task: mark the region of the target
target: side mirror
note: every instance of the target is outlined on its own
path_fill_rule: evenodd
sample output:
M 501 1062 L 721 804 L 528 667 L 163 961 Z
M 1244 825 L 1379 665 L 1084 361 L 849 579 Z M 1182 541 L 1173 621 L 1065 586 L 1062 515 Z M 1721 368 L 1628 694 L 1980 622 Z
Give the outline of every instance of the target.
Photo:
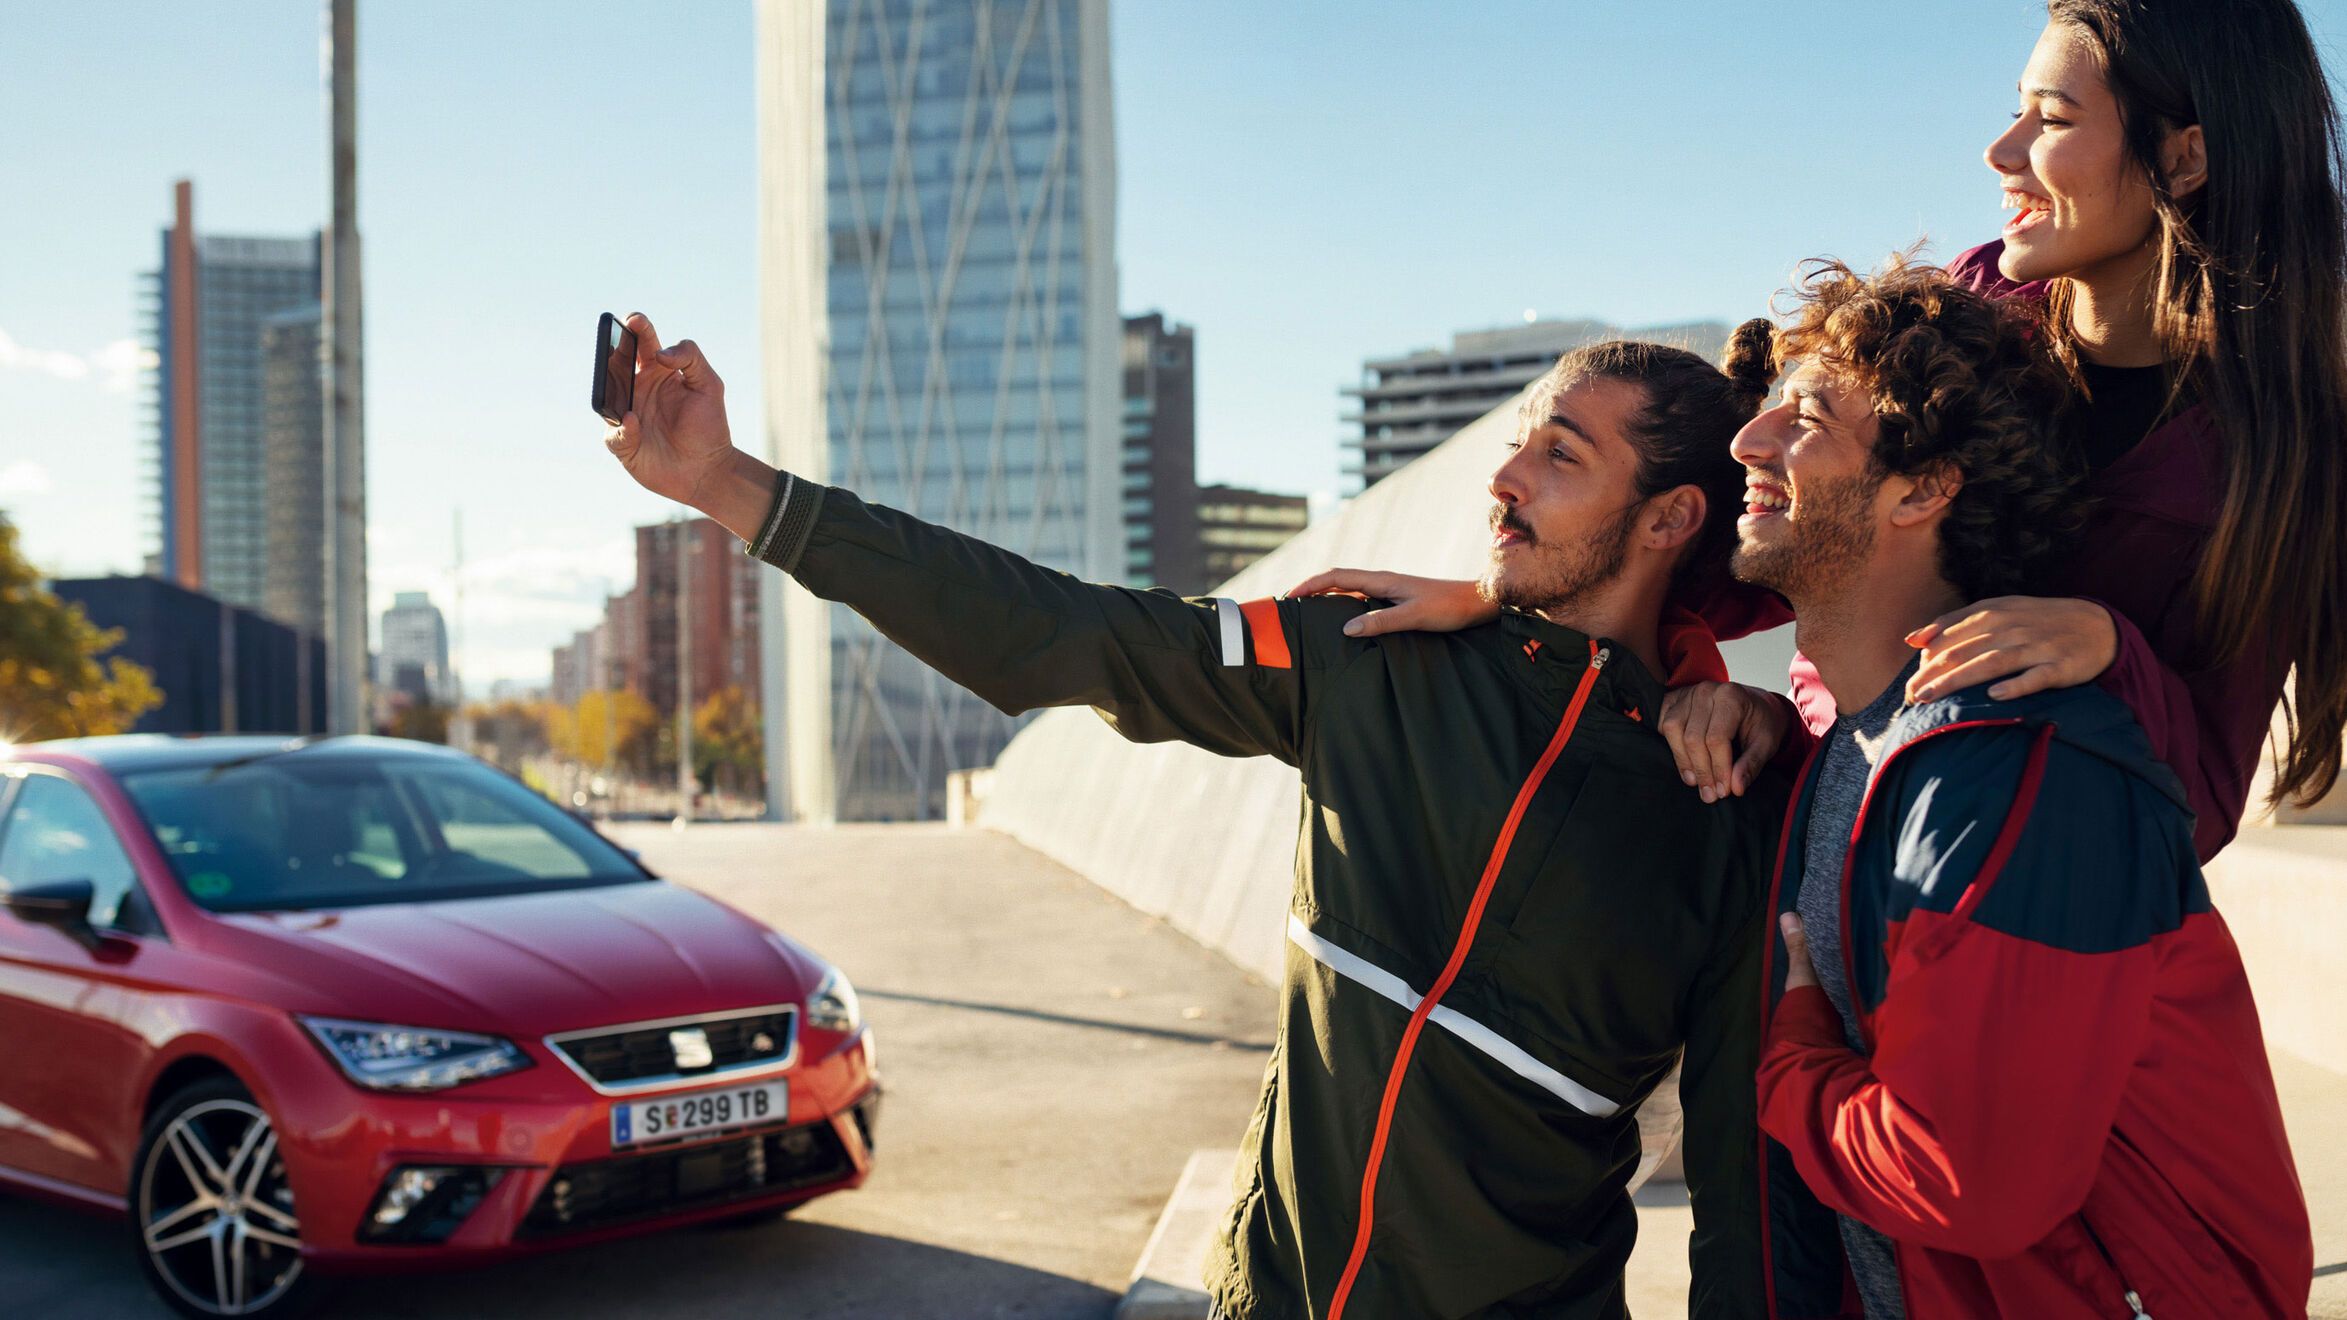
M 93 882 L 85 877 L 20 887 L 7 891 L 5 904 L 11 914 L 26 923 L 53 927 L 85 947 L 96 948 L 100 941 L 89 920 L 89 913 L 95 897 Z

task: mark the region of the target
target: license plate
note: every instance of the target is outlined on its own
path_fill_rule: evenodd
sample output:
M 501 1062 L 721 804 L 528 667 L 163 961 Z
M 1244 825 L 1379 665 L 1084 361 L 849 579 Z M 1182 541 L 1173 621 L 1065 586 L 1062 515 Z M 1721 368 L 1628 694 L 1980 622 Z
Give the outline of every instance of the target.
M 682 1138 L 735 1127 L 782 1122 L 787 1115 L 788 1087 L 786 1080 L 755 1085 L 615 1104 L 611 1112 L 611 1144 L 614 1148 Z

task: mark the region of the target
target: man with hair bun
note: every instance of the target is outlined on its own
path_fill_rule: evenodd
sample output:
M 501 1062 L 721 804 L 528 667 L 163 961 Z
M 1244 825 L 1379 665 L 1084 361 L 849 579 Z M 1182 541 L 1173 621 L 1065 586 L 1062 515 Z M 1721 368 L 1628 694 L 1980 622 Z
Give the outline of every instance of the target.
M 1305 799 L 1276 1044 L 1241 1155 L 1239 1186 L 1208 1265 L 1213 1304 L 1230 1320 L 1626 1316 L 1624 1269 L 1638 1225 L 1628 1190 L 1647 1165 L 1637 1111 L 1681 1062 L 1696 1316 L 1759 1316 L 1763 1305 L 1753 1083 L 1772 811 L 1763 793 L 1707 804 L 1685 789 L 1656 723 L 1666 686 L 1726 675 L 1707 630 L 1664 606 L 1673 584 L 1721 579 L 1741 472 L 1727 446 L 1766 396 L 1766 323 L 1739 334 L 1730 373 L 1662 344 L 1604 343 L 1569 353 L 1537 387 L 1491 480 L 1493 548 L 1482 588 L 1502 607 L 1495 621 L 1448 635 L 1351 636 L 1367 602 L 1346 598 L 1218 600 L 1086 584 L 971 538 L 773 469 L 731 446 L 719 378 L 690 341 L 664 351 L 648 320 L 629 318 L 640 345 L 635 410 L 607 442 L 640 485 L 709 514 L 818 596 L 850 605 L 896 643 L 1005 711 L 1088 704 L 1134 741 L 1182 740 L 1228 756 L 1275 755 L 1301 770 Z M 1208 853 L 1217 822 L 1196 822 Z
M 1985 684 L 1907 705 L 1907 680 L 1919 661 L 1907 635 L 1959 604 L 2013 590 L 2078 524 L 2077 465 L 2053 433 L 2064 388 L 2018 309 L 1955 285 L 1941 271 L 1896 260 L 1875 276 L 1817 262 L 1777 345 L 1795 365 L 1779 401 L 1742 429 L 1733 447 L 1749 478 L 1733 573 L 1790 601 L 1799 642 L 1841 715 L 1809 748 L 1778 861 L 1759 1085 L 1772 1316 L 1901 1316 L 2302 1316 L 2313 1269 L 2308 1223 L 2244 969 L 2200 873 L 2185 790 L 2121 700 L 2094 685 L 1997 700 Z M 1726 685 L 1688 695 L 1729 709 L 1785 699 Z

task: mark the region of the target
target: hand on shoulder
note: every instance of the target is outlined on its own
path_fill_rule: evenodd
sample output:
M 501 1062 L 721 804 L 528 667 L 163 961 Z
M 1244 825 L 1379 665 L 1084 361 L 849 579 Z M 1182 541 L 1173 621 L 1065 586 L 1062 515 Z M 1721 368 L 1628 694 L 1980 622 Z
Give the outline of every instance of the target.
M 1497 606 L 1484 599 L 1473 581 L 1420 577 L 1396 573 L 1340 568 L 1320 573 L 1285 593 L 1292 598 L 1325 594 L 1347 594 L 1390 603 L 1367 612 L 1346 624 L 1344 631 L 1348 636 L 1367 637 L 1402 631 L 1453 632 L 1484 623 L 1498 616 Z

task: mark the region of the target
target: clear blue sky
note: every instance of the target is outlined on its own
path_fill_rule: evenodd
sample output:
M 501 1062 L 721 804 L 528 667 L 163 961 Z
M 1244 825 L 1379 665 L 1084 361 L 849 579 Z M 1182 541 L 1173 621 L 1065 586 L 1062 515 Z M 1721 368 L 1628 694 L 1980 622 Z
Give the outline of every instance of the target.
M 1198 327 L 1201 477 L 1306 492 L 1339 489 L 1339 389 L 1364 359 L 1537 313 L 1642 323 L 1757 314 L 1799 258 L 1824 252 L 1864 261 L 1923 237 L 1943 256 L 1993 235 L 2004 217 L 1979 151 L 2002 124 L 2043 11 L 2034 0 L 1786 3 L 1291 3 L 1116 1 L 1113 13 L 1123 307 L 1161 310 Z M 547 649 L 595 619 L 603 579 L 629 584 L 632 524 L 668 515 L 611 463 L 582 401 L 584 347 L 598 311 L 641 309 L 702 343 L 727 376 L 737 432 L 759 428 L 751 8 L 747 3 L 504 5 L 361 1 L 361 225 L 365 237 L 371 578 L 378 611 L 397 589 L 429 589 L 448 607 L 452 516 L 462 509 L 468 558 L 463 634 L 467 679 L 544 678 Z M 139 397 L 122 368 L 136 335 L 134 273 L 154 266 L 174 177 L 195 179 L 200 230 L 301 234 L 326 213 L 317 2 L 100 3 L 12 7 L 0 35 L 8 129 L 0 139 L 0 398 L 0 506 L 19 522 L 35 561 L 58 575 L 137 570 L 141 522 Z M 2347 38 L 2347 0 L 2303 4 L 2334 71 Z

